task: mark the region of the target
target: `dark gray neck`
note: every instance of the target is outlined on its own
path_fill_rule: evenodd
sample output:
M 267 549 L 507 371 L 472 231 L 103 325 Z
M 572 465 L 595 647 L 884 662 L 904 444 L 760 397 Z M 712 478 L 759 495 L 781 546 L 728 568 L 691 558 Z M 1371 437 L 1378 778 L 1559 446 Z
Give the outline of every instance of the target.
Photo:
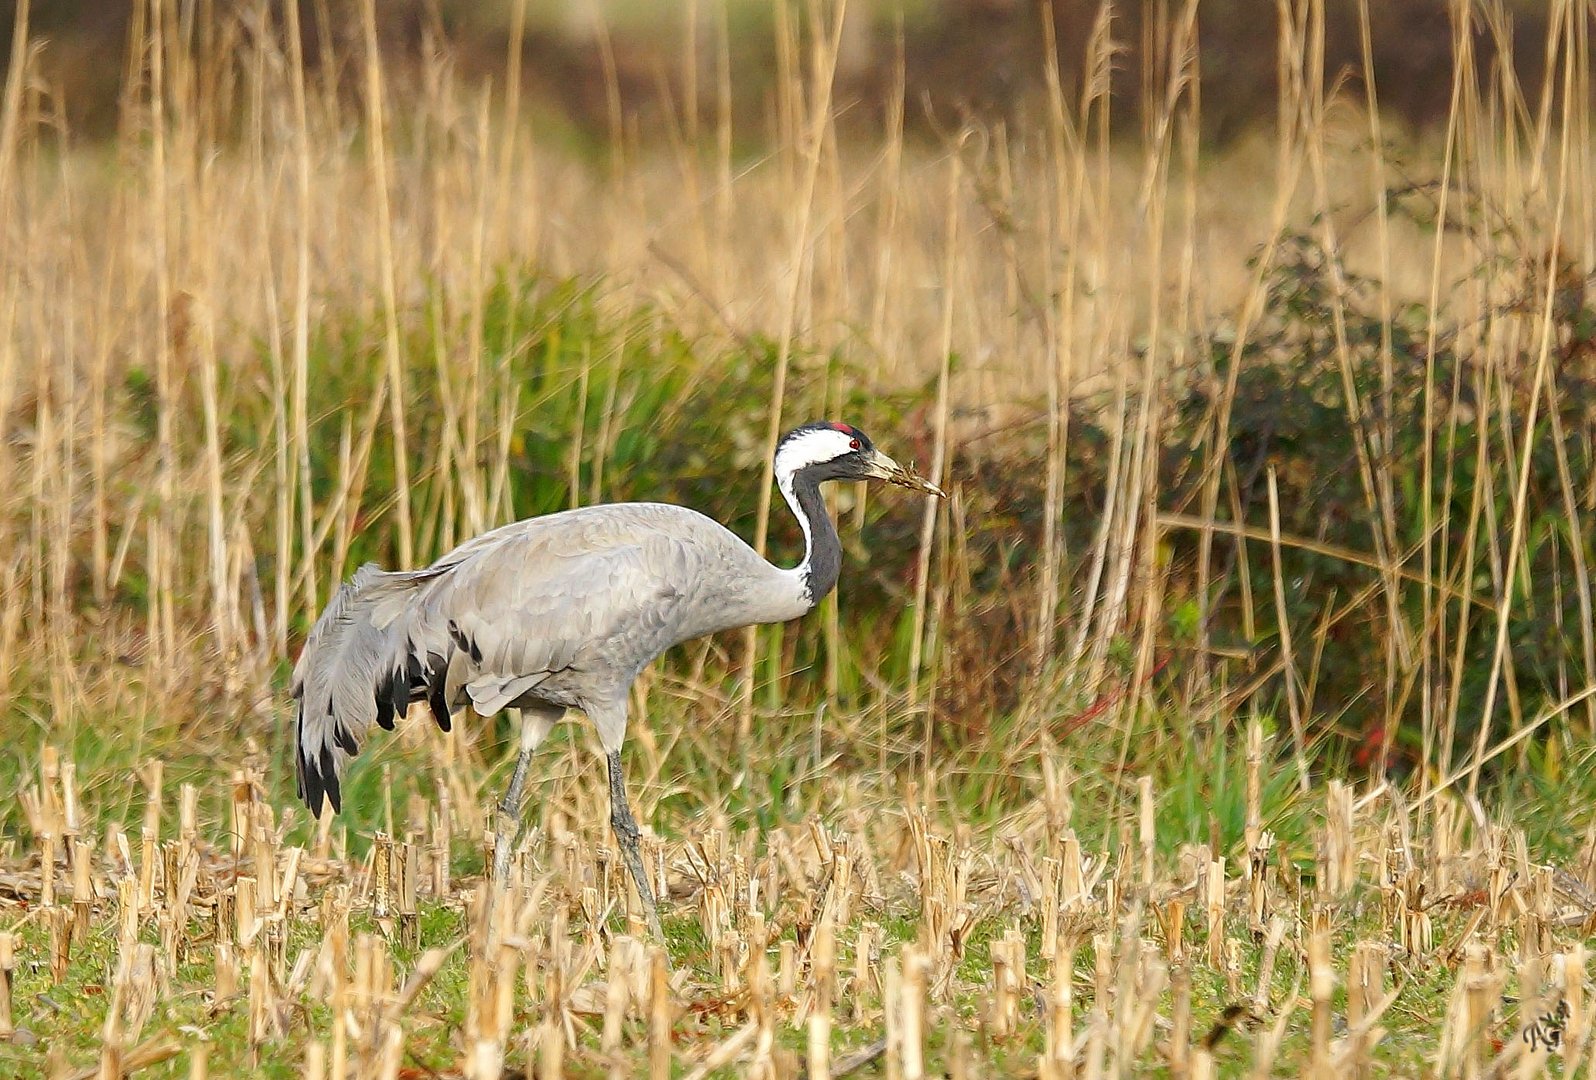
M 841 545 L 836 529 L 827 511 L 819 490 L 821 466 L 798 470 L 792 477 L 792 498 L 793 508 L 806 535 L 807 551 L 799 570 L 811 604 L 817 603 L 836 586 L 841 566 Z

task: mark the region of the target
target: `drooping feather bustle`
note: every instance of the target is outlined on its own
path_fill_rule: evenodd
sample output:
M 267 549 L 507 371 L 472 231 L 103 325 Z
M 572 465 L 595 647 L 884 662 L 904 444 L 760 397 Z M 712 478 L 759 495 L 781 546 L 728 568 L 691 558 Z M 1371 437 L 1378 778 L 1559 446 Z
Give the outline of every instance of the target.
M 296 775 L 299 795 L 318 817 L 325 797 L 335 813 L 341 810 L 340 774 L 373 723 L 392 731 L 395 717 L 404 715 L 411 701 L 424 695 L 429 673 L 413 661 L 407 606 L 417 587 L 434 575 L 426 571 L 389 573 L 367 563 L 332 598 L 309 635 L 293 675 L 293 695 L 296 701 Z

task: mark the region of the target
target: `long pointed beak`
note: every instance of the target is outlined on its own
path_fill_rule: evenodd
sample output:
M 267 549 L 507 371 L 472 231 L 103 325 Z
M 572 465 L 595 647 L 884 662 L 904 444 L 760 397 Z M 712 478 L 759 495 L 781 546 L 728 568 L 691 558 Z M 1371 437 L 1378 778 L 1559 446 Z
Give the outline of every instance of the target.
M 945 492 L 913 469 L 901 465 L 883 453 L 876 451 L 871 462 L 874 470 L 873 475 L 894 485 L 942 498 L 947 497 Z

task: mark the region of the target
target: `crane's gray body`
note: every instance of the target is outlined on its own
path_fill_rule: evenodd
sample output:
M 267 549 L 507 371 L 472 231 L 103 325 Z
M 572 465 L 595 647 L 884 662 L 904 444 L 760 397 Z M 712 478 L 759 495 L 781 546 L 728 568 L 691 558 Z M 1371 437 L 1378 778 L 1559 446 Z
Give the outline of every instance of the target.
M 807 566 L 785 571 L 772 565 L 727 528 L 690 508 L 660 503 L 623 503 L 576 509 L 510 524 L 470 540 L 423 570 L 388 572 L 366 565 L 338 592 L 312 631 L 294 673 L 294 694 L 300 700 L 299 767 L 307 798 L 326 790 L 337 809 L 337 778 L 374 723 L 387 727 L 415 701 L 431 700 L 439 725 L 449 727 L 447 715 L 468 705 L 484 716 L 509 708 L 542 711 L 555 718 L 566 708 L 580 709 L 594 722 L 606 751 L 618 750 L 624 738 L 627 690 L 645 665 L 675 644 L 717 631 L 796 618 L 814 606 Z
M 485 717 L 508 707 L 522 711 L 520 748 L 496 824 L 492 880 L 501 888 L 508 880 L 512 841 L 530 756 L 566 708 L 579 708 L 595 724 L 605 749 L 611 800 L 611 825 L 656 940 L 663 940 L 635 821 L 627 804 L 621 759 L 629 687 L 644 666 L 674 644 L 720 630 L 797 618 L 836 584 L 841 564 L 840 542 L 818 491 L 824 480 L 877 479 L 941 497 L 936 485 L 875 450 L 863 433 L 846 423 L 814 422 L 790 431 L 778 442 L 771 472 L 805 535 L 805 555 L 793 570 L 775 568 L 722 525 L 692 510 L 664 503 L 624 503 L 583 508 L 514 523 L 470 540 L 423 570 L 389 572 L 368 564 L 338 590 L 311 631 L 294 672 L 293 694 L 298 704 L 295 745 L 299 794 L 318 817 L 325 801 L 339 812 L 341 773 L 374 724 L 387 729 L 424 699 L 441 729 L 450 730 L 454 711 L 466 705 Z
M 567 707 L 582 710 L 597 728 L 610 763 L 614 826 L 643 897 L 649 893 L 637 852 L 637 830 L 624 801 L 619 753 L 625 734 L 628 689 L 643 668 L 672 645 L 716 631 L 798 618 L 835 586 L 841 568 L 841 546 L 818 489 L 825 480 L 877 479 L 940 496 L 939 488 L 875 450 L 863 433 L 846 424 L 819 422 L 795 428 L 778 443 L 772 474 L 805 535 L 805 555 L 792 570 L 773 566 L 724 526 L 693 510 L 662 503 L 620 503 L 571 510 L 507 525 L 466 542 L 423 570 L 387 572 L 368 564 L 337 591 L 308 637 L 293 676 L 297 704 L 296 770 L 301 798 L 319 816 L 324 799 L 339 811 L 341 774 L 374 724 L 391 730 L 412 704 L 425 700 L 438 726 L 450 731 L 454 712 L 466 706 L 484 717 L 508 708 L 522 710 L 522 746 L 503 809 L 507 820 L 516 810 L 529 754 Z M 508 854 L 508 834 L 500 833 L 494 872 L 501 879 Z

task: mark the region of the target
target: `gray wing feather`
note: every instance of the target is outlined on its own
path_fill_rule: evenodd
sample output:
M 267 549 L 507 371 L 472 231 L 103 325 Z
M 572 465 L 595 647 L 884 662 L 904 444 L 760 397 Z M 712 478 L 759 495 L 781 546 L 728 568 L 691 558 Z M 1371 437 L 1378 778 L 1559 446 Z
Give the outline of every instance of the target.
M 464 564 L 419 604 L 418 612 L 421 623 L 446 622 L 454 628 L 454 646 L 448 662 L 444 692 L 450 705 L 471 703 L 479 714 L 490 715 L 550 676 L 578 668 L 593 668 L 600 657 L 617 667 L 616 677 L 630 680 L 632 638 L 641 654 L 668 632 L 673 615 L 656 585 L 660 570 L 652 557 L 656 548 L 669 548 L 675 542 L 663 537 L 651 543 L 617 546 L 573 556 L 514 545 Z M 639 656 L 639 666 L 652 656 Z
M 497 713 L 547 678 L 547 674 L 540 673 L 507 679 L 491 675 L 469 684 L 466 688 L 474 709 L 480 715 L 489 716 Z
M 373 722 L 379 722 L 386 704 L 391 727 L 392 706 L 382 698 L 379 676 L 390 666 L 393 649 L 392 623 L 412 595 L 431 576 L 428 572 L 388 573 L 373 564 L 365 564 L 336 593 L 309 634 L 294 672 L 292 693 L 297 702 L 296 774 L 301 798 L 318 814 L 324 792 L 336 812 L 340 807 L 338 778 L 347 759 L 358 752 L 360 742 Z
M 683 508 L 651 504 L 621 504 L 562 513 L 515 523 L 468 541 L 422 572 L 388 573 L 366 565 L 336 594 L 313 629 L 294 673 L 294 694 L 299 702 L 297 770 L 301 797 L 318 814 L 324 793 L 336 812 L 340 807 L 340 775 L 374 722 L 386 728 L 414 702 L 428 699 L 438 724 L 448 730 L 451 711 L 465 705 L 489 716 L 554 676 L 585 676 L 590 693 L 622 693 L 645 663 L 684 636 L 685 612 L 694 589 L 697 558 L 713 544 L 735 539 L 717 524 Z

